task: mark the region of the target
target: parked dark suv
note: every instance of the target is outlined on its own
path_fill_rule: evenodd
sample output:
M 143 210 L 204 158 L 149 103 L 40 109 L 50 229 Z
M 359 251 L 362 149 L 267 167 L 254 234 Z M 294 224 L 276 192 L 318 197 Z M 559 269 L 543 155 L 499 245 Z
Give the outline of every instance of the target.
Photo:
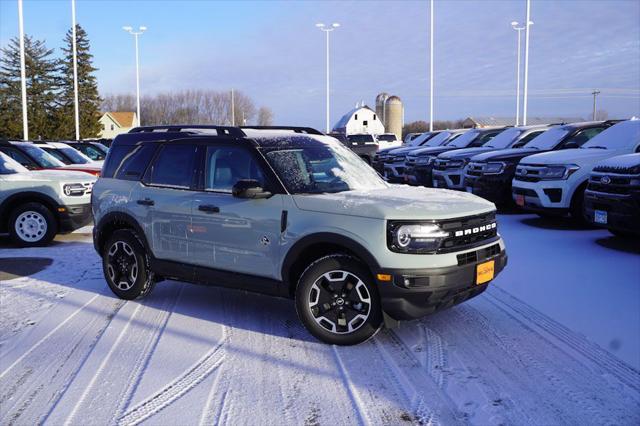
M 105 278 L 112 291 L 123 299 L 134 299 L 148 294 L 158 280 L 170 278 L 229 287 L 294 298 L 299 318 L 313 336 L 332 344 L 356 344 L 374 335 L 384 319 L 402 320 L 420 317 L 456 304 L 482 293 L 490 282 L 506 265 L 506 251 L 498 231 L 494 205 L 474 195 L 390 185 L 343 144 L 321 133 L 288 128 L 281 131 L 226 127 L 202 128 L 195 126 L 137 128 L 115 139 L 106 160 L 103 173 L 93 188 L 94 244 L 102 259 Z M 197 134 L 203 128 L 209 134 Z

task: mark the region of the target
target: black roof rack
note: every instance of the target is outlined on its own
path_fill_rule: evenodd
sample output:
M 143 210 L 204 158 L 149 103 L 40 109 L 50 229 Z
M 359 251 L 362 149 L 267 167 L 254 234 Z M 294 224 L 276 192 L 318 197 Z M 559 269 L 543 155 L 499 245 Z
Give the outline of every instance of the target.
M 231 126 L 203 125 L 160 125 L 156 126 L 146 126 L 136 127 L 130 130 L 128 133 L 149 133 L 153 132 L 157 133 L 162 132 L 188 132 L 189 130 L 202 129 L 207 129 L 216 130 L 219 136 L 229 136 L 242 138 L 246 136 L 244 132 L 240 128 Z
M 266 130 L 287 130 L 292 131 L 295 133 L 299 133 L 317 135 L 325 135 L 316 129 L 310 127 L 290 126 L 241 126 L 240 129 Z

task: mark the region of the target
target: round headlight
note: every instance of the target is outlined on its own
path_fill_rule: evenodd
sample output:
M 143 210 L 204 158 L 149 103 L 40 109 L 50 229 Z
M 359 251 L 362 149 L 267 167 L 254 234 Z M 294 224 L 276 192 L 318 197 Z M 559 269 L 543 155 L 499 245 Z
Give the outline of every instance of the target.
M 404 248 L 408 246 L 410 244 L 411 240 L 411 233 L 409 227 L 403 226 L 398 229 L 396 237 L 397 242 L 398 246 Z

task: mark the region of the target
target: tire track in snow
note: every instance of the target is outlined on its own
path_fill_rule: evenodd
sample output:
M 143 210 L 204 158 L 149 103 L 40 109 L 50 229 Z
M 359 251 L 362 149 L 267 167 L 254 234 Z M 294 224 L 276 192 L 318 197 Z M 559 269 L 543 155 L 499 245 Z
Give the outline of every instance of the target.
M 358 417 L 358 424 L 373 424 L 367 414 L 364 402 L 361 399 L 355 386 L 354 385 L 352 380 L 338 351 L 338 347 L 336 345 L 332 345 L 333 354 L 338 365 L 343 382 L 347 389 L 349 397 Z
M 118 419 L 118 423 L 124 425 L 136 425 L 167 407 L 173 402 L 182 396 L 209 376 L 214 371 L 220 367 L 225 356 L 223 348 L 228 339 L 231 334 L 226 326 L 223 326 L 222 336 L 219 342 L 206 354 L 201 358 L 179 377 L 175 379 L 163 388 L 133 407 L 129 409 Z
M 66 318 L 63 324 L 69 326 L 63 329 L 57 327 L 42 338 L 8 368 L 0 384 L 4 391 L 0 397 L 0 402 L 3 406 L 2 415 L 12 423 L 20 419 L 20 423 L 41 423 L 43 414 L 39 407 L 57 403 L 60 398 L 90 354 L 118 311 L 125 304 L 121 301 L 95 295 L 87 303 Z M 104 315 L 96 315 L 94 311 L 88 314 L 88 310 L 102 312 Z M 32 406 L 37 408 L 33 410 L 28 410 Z M 84 309 L 86 314 L 79 315 Z
M 515 320 L 543 330 L 599 366 L 604 370 L 618 379 L 637 392 L 640 392 L 640 373 L 601 348 L 531 307 L 498 287 L 495 287 L 485 294 L 489 296 L 488 300 Z

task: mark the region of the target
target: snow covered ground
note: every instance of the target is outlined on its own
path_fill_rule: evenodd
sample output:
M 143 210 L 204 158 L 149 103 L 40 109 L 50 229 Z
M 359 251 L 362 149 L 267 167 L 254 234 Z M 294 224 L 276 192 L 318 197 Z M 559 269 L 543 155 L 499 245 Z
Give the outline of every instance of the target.
M 63 240 L 50 248 L 22 249 L 0 248 L 0 257 L 53 258 L 52 264 L 31 276 L 5 279 L 0 287 L 0 424 L 218 424 L 405 424 L 416 423 L 465 424 L 640 424 L 640 256 L 631 245 L 608 237 L 607 231 L 570 229 L 526 215 L 504 215 L 498 220 L 510 254 L 510 265 L 489 290 L 468 303 L 392 330 L 384 330 L 369 342 L 355 347 L 333 347 L 316 342 L 299 324 L 291 301 L 170 281 L 159 284 L 149 298 L 139 302 L 118 301 L 107 288 L 89 236 Z M 47 261 L 31 260 L 27 266 L 43 267 Z

